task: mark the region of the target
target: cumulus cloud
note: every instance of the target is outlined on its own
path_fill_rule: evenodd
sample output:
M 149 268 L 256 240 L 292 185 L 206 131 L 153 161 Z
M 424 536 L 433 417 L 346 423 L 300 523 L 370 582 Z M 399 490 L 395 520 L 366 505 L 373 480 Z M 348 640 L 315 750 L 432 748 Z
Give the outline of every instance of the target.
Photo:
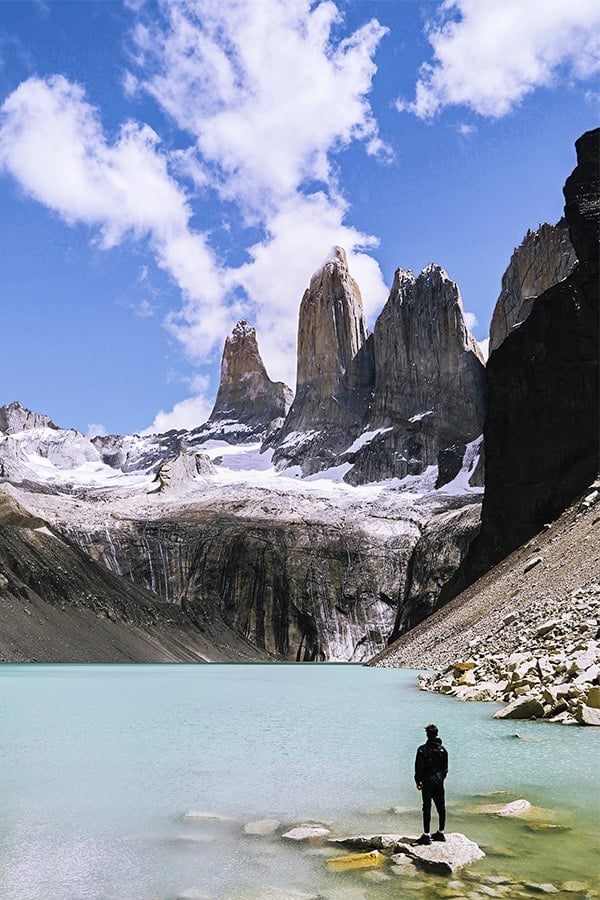
M 206 363 L 239 317 L 249 318 L 257 326 L 262 353 L 272 378 L 293 384 L 298 304 L 311 275 L 334 243 L 346 247 L 352 273 L 362 287 L 367 312 L 373 313 L 387 298 L 380 267 L 369 254 L 377 239 L 349 224 L 350 210 L 337 181 L 336 154 L 358 141 L 368 154 L 385 162 L 391 154 L 381 139 L 368 97 L 376 70 L 374 55 L 387 30 L 373 19 L 350 34 L 334 1 L 268 0 L 250 4 L 243 0 L 159 0 L 158 5 L 126 0 L 138 19 L 133 35 L 132 68 L 121 80 L 125 95 L 149 94 L 179 127 L 179 146 L 164 148 L 157 133 L 148 125 L 128 120 L 113 138 L 105 133 L 100 116 L 80 86 L 59 75 L 25 80 L 5 101 L 0 112 L 0 169 L 10 172 L 28 195 L 47 206 L 70 224 L 87 224 L 104 250 L 131 239 L 148 243 L 158 264 L 181 288 L 181 304 L 166 316 L 166 324 L 192 359 Z M 152 426 L 177 427 L 211 411 L 204 394 L 200 392 L 168 412 L 161 411 Z M 232 222 L 231 244 L 243 239 L 246 261 L 229 265 L 215 250 L 214 231 L 224 219 Z M 152 311 L 149 303 L 137 309 L 144 316 Z
M 600 4 L 595 0 L 508 0 L 444 0 L 437 20 L 429 24 L 428 37 L 434 52 L 433 61 L 425 63 L 421 68 L 414 101 L 398 100 L 398 109 L 412 112 L 424 119 L 430 119 L 445 107 L 463 105 L 484 116 L 501 117 L 508 113 L 536 88 L 553 86 L 564 77 L 582 81 L 600 72 Z
M 149 240 L 159 266 L 168 272 L 181 288 L 185 302 L 192 302 L 203 313 L 204 327 L 198 346 L 198 351 L 208 350 L 221 338 L 223 317 L 218 305 L 224 303 L 225 293 L 222 274 L 204 235 L 189 228 L 191 210 L 183 190 L 169 174 L 166 155 L 160 151 L 158 136 L 150 127 L 132 122 L 125 123 L 112 143 L 105 137 L 98 113 L 86 99 L 83 88 L 59 75 L 44 79 L 33 77 L 22 83 L 5 101 L 0 110 L 0 166 L 11 173 L 27 194 L 56 212 L 69 224 L 82 223 L 98 229 L 100 246 L 109 249 L 129 238 Z
M 209 380 L 206 376 L 196 375 L 190 382 L 189 386 L 193 395 L 177 403 L 170 411 L 160 410 L 149 427 L 143 430 L 141 434 L 152 434 L 161 433 L 171 430 L 191 429 L 205 422 L 212 411 L 213 403 L 207 396 Z
M 88 423 L 88 429 L 86 435 L 87 439 L 92 439 L 99 436 L 106 436 L 107 431 L 104 425 L 95 423 Z
M 372 57 L 387 30 L 374 19 L 338 43 L 332 42 L 331 29 L 341 21 L 336 4 L 324 1 L 313 9 L 310 0 L 267 0 L 251 4 L 243 0 L 181 0 L 177 3 L 163 2 L 164 22 L 138 26 L 135 36 L 140 61 L 144 69 L 154 69 L 143 85 L 183 130 L 195 136 L 198 149 L 222 195 L 245 205 L 247 214 L 260 214 L 295 192 L 306 179 L 330 183 L 332 175 L 329 154 L 357 140 L 365 141 L 368 153 L 386 153 L 367 97 L 376 68 Z

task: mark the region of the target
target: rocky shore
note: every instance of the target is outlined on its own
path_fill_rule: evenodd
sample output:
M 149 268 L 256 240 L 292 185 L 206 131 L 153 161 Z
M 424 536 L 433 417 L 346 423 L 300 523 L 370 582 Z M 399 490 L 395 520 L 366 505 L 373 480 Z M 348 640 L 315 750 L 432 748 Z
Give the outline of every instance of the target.
M 598 643 L 600 612 L 600 583 L 593 583 L 571 592 L 565 601 L 562 597 L 545 600 L 524 616 L 515 611 L 504 615 L 499 633 L 470 640 L 470 655 L 449 666 L 442 674 L 422 674 L 418 680 L 422 688 L 452 695 L 462 700 L 502 701 L 509 705 L 495 713 L 495 718 L 542 718 L 563 724 L 600 725 L 600 652 Z M 529 565 L 538 565 L 542 558 L 534 557 Z
M 435 670 L 419 677 L 422 689 L 445 693 L 462 700 L 484 700 L 509 704 L 494 714 L 499 718 L 539 718 L 564 724 L 600 725 L 600 482 L 596 481 L 561 517 L 488 572 L 485 576 L 429 618 L 426 625 L 416 626 L 370 663 L 377 666 L 400 666 Z

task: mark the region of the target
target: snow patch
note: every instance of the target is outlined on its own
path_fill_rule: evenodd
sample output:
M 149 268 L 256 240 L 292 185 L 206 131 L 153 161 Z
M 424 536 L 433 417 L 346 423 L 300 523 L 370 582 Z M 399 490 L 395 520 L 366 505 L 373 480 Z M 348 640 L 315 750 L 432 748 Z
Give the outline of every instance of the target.
M 461 470 L 453 480 L 439 489 L 441 493 L 453 495 L 470 494 L 483 494 L 484 488 L 470 485 L 469 481 L 475 471 L 480 457 L 483 440 L 483 434 L 473 441 L 467 444 L 463 458 Z
M 389 427 L 385 427 L 372 431 L 367 431 L 360 435 L 344 452 L 347 454 L 356 452 L 360 449 L 374 440 L 377 436 L 393 430 L 391 426 Z
M 433 414 L 435 410 L 429 410 L 424 412 L 417 414 L 411 417 L 408 421 L 412 423 L 419 421 L 428 416 Z

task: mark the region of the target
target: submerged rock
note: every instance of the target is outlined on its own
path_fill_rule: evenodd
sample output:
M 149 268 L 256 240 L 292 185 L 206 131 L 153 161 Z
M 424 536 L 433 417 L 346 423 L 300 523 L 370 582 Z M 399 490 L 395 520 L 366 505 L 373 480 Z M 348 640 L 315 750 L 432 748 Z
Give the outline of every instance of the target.
M 361 853 L 349 854 L 342 856 L 338 856 L 327 859 L 327 867 L 334 871 L 349 871 L 357 869 L 380 867 L 386 861 L 386 857 L 376 849 L 370 851 Z
M 505 817 L 513 817 L 520 816 L 528 812 L 532 809 L 532 804 L 528 801 L 524 799 L 518 799 L 507 804 L 494 814 Z
M 268 836 L 274 834 L 279 828 L 281 823 L 277 820 L 267 819 L 247 823 L 244 827 L 244 833 L 249 835 L 264 836 Z
M 320 825 L 307 824 L 303 824 L 293 828 L 281 836 L 285 839 L 300 842 L 318 838 L 324 838 L 331 834 L 330 830 Z

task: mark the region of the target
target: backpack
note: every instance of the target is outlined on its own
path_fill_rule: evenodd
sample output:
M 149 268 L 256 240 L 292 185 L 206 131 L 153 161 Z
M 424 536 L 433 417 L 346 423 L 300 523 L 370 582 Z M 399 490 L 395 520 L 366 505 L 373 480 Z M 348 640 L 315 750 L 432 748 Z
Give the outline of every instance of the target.
M 441 743 L 433 744 L 428 743 L 423 746 L 424 765 L 423 776 L 428 779 L 437 778 L 436 780 L 442 780 L 446 773 L 448 764 L 447 752 Z

